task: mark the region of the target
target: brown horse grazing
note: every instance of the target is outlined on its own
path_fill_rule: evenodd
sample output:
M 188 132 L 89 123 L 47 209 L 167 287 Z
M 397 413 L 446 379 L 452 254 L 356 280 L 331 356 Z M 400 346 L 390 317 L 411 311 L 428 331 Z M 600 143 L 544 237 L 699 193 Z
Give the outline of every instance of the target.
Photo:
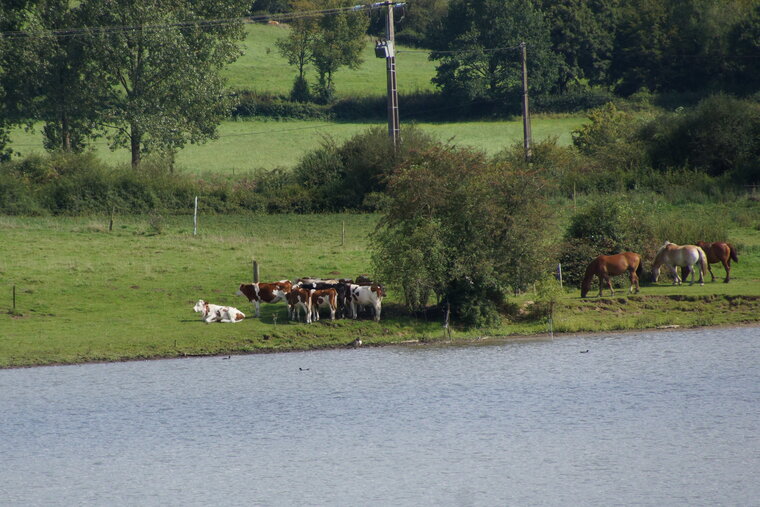
M 707 257 L 708 269 L 713 281 L 716 280 L 709 265 L 713 263 L 721 262 L 722 263 L 726 273 L 724 283 L 728 283 L 730 279 L 731 260 L 738 262 L 738 256 L 735 247 L 728 243 L 722 242 L 715 242 L 711 243 L 699 241 L 696 244 L 704 250 Z
M 633 293 L 635 285 L 635 292 L 639 293 L 639 277 L 642 272 L 642 267 L 640 257 L 638 254 L 631 252 L 624 252 L 616 255 L 601 255 L 595 258 L 587 267 L 581 286 L 581 297 L 585 298 L 591 286 L 594 275 L 599 278 L 599 295 L 601 298 L 604 285 L 608 286 L 612 294 L 614 294 L 610 277 L 623 274 L 629 272 L 631 285 L 629 291 Z

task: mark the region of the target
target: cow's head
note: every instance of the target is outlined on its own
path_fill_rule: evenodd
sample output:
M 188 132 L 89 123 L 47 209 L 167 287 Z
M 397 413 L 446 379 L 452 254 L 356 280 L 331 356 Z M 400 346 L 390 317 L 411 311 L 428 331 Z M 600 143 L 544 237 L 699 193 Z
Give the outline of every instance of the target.
M 206 304 L 204 300 L 200 299 L 201 300 L 198 300 L 193 309 L 196 312 L 200 313 L 205 311 L 205 308 Z

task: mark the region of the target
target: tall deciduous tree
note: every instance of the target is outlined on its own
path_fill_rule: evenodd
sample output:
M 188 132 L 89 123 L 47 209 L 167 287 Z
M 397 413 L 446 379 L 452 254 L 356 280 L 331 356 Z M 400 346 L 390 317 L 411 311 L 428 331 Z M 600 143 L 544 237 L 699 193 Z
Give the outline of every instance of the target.
M 286 58 L 289 64 L 298 68 L 298 73 L 291 94 L 291 99 L 299 102 L 308 100 L 310 96 L 305 72 L 307 64 L 312 60 L 314 45 L 317 36 L 318 24 L 316 19 L 312 17 L 298 17 L 290 22 L 290 30 L 287 36 L 276 41 L 279 52 Z M 310 0 L 296 0 L 290 4 L 292 9 L 300 12 L 314 10 L 317 6 Z
M 138 167 L 142 153 L 159 150 L 172 154 L 187 143 L 201 142 L 214 137 L 219 123 L 227 113 L 229 106 L 220 72 L 224 65 L 235 60 L 240 53 L 238 43 L 244 35 L 241 17 L 250 4 L 241 0 L 148 0 L 137 2 L 130 0 L 84 0 L 81 7 L 84 20 L 89 28 L 86 55 L 89 65 L 89 77 L 100 92 L 105 106 L 99 111 L 102 127 L 110 127 L 107 133 L 114 147 L 129 146 L 133 167 Z
M 557 88 L 564 91 L 570 84 L 586 80 L 590 84 L 600 84 L 606 82 L 613 49 L 615 28 L 618 21 L 620 0 L 542 0 L 542 9 L 551 28 L 552 49 L 563 57 Z
M 13 24 L 15 32 L 7 32 L 5 59 L 12 63 L 13 72 L 5 75 L 6 89 L 13 91 L 7 98 L 8 110 L 19 119 L 27 122 L 44 121 L 45 144 L 47 148 L 68 151 L 81 149 L 92 132 L 92 116 L 94 109 L 88 84 L 83 75 L 82 38 L 77 36 L 75 28 L 78 23 L 78 10 L 71 7 L 69 0 L 32 0 L 18 2 L 6 8 L 4 29 Z
M 539 93 L 550 89 L 556 80 L 559 60 L 552 52 L 548 28 L 540 11 L 535 8 L 532 3 L 519 0 L 453 0 L 449 5 L 449 9 L 438 37 L 431 58 L 440 62 L 434 82 L 443 89 L 444 93 L 467 100 L 480 99 L 517 101 L 521 88 L 521 67 L 518 46 L 523 41 L 527 43 L 528 53 L 528 68 L 531 90 Z
M 314 40 L 311 59 L 318 73 L 317 94 L 321 102 L 330 102 L 334 96 L 334 75 L 343 65 L 355 70 L 362 63 L 361 52 L 366 43 L 365 36 L 369 21 L 367 13 L 343 12 L 328 13 L 318 19 L 318 30 Z M 325 8 L 335 8 L 349 6 L 352 1 L 338 0 L 327 0 L 321 4 Z

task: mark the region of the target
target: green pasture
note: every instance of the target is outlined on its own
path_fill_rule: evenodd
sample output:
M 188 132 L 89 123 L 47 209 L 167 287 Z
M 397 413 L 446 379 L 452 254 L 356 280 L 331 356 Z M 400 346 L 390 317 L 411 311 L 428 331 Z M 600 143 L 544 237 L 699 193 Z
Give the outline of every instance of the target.
M 263 305 L 261 319 L 252 318 L 251 304 L 234 294 L 239 284 L 252 279 L 252 259 L 259 261 L 262 281 L 308 276 L 351 277 L 371 272 L 367 237 L 378 221 L 375 214 L 209 216 L 201 213 L 196 237 L 191 216 L 117 216 L 109 233 L 109 217 L 0 217 L 0 367 L 301 349 L 344 346 L 359 337 L 368 345 L 418 340 L 427 341 L 443 339 L 441 323 L 406 315 L 392 289 L 383 307 L 383 319 L 379 324 L 369 320 L 289 324 L 284 304 Z M 580 299 L 578 289 L 568 287 L 554 320 L 555 331 L 571 332 L 679 326 L 733 324 L 758 321 L 760 310 L 760 233 L 754 224 L 731 228 L 731 239 L 739 248 L 740 262 L 734 265 L 732 282 L 674 287 L 665 279 L 656 285 L 643 283 L 640 295 L 628 297 L 624 289 L 612 297 Z M 454 329 L 452 336 L 456 341 L 481 337 L 544 333 L 546 320 L 512 316 L 499 329 L 477 330 Z M 238 324 L 202 324 L 191 306 L 199 299 L 236 306 L 250 317 Z M 535 294 L 528 292 L 510 300 L 528 311 Z M 714 266 L 717 278 L 722 280 L 722 267 Z M 12 307 L 13 286 L 16 290 L 16 308 Z
M 309 120 L 296 120 L 282 121 L 259 119 L 222 122 L 219 130 L 219 138 L 200 145 L 189 145 L 177 154 L 177 165 L 179 169 L 192 174 L 214 173 L 231 175 L 258 169 L 289 168 L 294 166 L 302 156 L 329 138 L 341 141 L 380 123 L 349 123 Z M 420 128 L 443 140 L 449 140 L 456 144 L 476 147 L 493 154 L 508 146 L 522 142 L 522 120 L 510 121 L 443 123 L 416 123 Z M 533 136 L 536 141 L 555 136 L 560 144 L 570 144 L 572 131 L 586 120 L 581 116 L 552 117 L 537 116 L 532 121 Z M 12 132 L 12 148 L 23 156 L 44 151 L 40 129 L 28 132 L 19 128 Z M 106 141 L 101 139 L 94 142 L 92 148 L 99 158 L 111 164 L 129 164 L 130 155 L 127 149 L 112 151 L 108 148 Z
M 244 42 L 242 56 L 224 70 L 223 75 L 232 89 L 253 90 L 283 95 L 289 94 L 297 73 L 297 68 L 289 65 L 279 53 L 275 44 L 276 40 L 286 37 L 290 28 L 287 24 L 271 25 L 257 23 L 246 25 L 247 36 Z M 340 68 L 335 75 L 336 96 L 340 97 L 386 95 L 386 60 L 375 57 L 374 50 L 374 39 L 367 37 L 363 57 L 363 63 L 355 70 L 344 67 Z M 430 79 L 435 76 L 435 63 L 428 60 L 429 51 L 421 51 L 399 46 L 396 60 L 398 89 L 401 94 L 435 89 Z M 316 82 L 316 75 L 313 68 L 309 66 L 306 73 L 307 79 L 312 84 Z

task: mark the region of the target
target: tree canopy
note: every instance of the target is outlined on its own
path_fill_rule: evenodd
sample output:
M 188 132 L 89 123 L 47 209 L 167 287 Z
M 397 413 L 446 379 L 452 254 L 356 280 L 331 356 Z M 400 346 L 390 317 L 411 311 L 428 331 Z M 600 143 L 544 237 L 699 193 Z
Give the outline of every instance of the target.
M 499 100 L 508 99 L 517 100 L 522 88 L 520 57 L 518 50 L 521 42 L 526 42 L 529 51 L 528 65 L 531 89 L 539 92 L 550 90 L 557 77 L 559 60 L 551 50 L 550 34 L 543 15 L 532 3 L 518 0 L 451 0 L 447 15 L 443 18 L 442 28 L 435 41 L 435 49 L 430 58 L 440 62 L 434 82 L 448 95 L 468 100 L 476 99 Z

